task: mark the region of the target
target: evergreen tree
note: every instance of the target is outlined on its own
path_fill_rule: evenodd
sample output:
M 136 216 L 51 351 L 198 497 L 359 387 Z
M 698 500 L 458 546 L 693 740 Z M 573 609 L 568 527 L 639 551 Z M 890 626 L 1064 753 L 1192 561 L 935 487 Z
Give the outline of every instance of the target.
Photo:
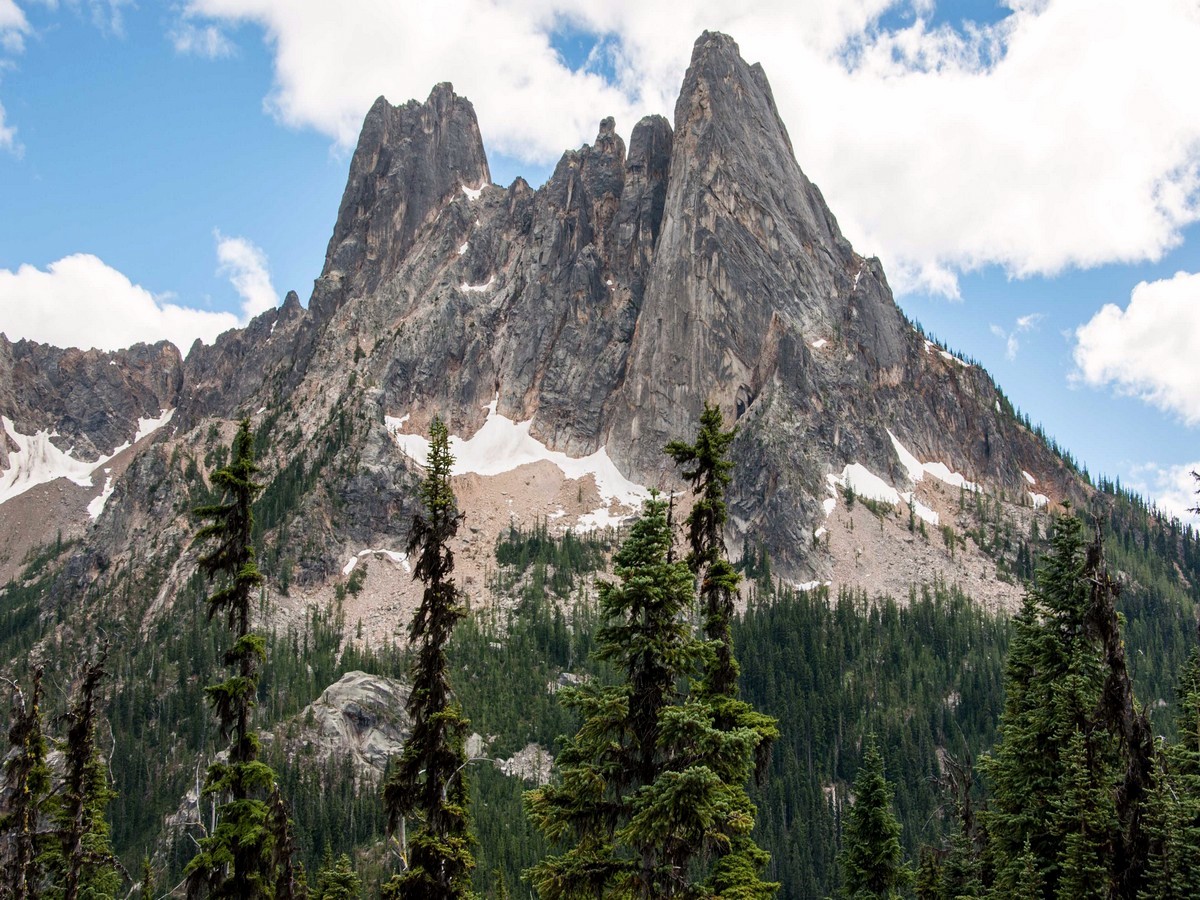
M 473 896 L 469 882 L 474 864 L 467 800 L 465 736 L 468 724 L 450 686 L 447 670 L 447 648 L 455 626 L 467 611 L 459 590 L 450 577 L 455 563 L 450 545 L 462 519 L 449 479 L 453 463 L 445 424 L 436 417 L 431 425 L 431 444 L 420 494 L 423 510 L 415 516 L 407 552 L 416 559 L 413 576 L 426 583 L 422 598 L 409 629 L 409 640 L 416 653 L 412 666 L 412 686 L 407 706 L 412 729 L 399 760 L 383 791 L 390 833 L 400 832 L 406 868 L 385 887 L 384 897 L 444 900 Z M 411 835 L 407 832 L 406 821 L 416 820 Z
M 280 883 L 276 831 L 268 798 L 275 787 L 275 773 L 258 758 L 260 743 L 251 721 L 266 644 L 264 637 L 251 631 L 251 604 L 263 581 L 255 560 L 252 504 L 263 487 L 255 481 L 254 440 L 249 419 L 242 419 L 233 442 L 230 462 L 212 473 L 212 485 L 225 496 L 222 502 L 198 507 L 193 514 L 203 522 L 193 541 L 206 547 L 199 560 L 200 571 L 219 584 L 206 600 L 209 618 L 223 612 L 233 641 L 223 658 L 234 673 L 224 681 L 206 688 L 206 694 L 217 715 L 221 738 L 230 740 L 227 759 L 209 765 L 203 794 L 220 799 L 215 831 L 200 840 L 200 850 L 186 867 L 188 897 L 274 898 L 278 892 L 287 897 L 292 886 Z
M 563 702 L 580 713 L 583 723 L 558 756 L 557 780 L 526 795 L 527 810 L 534 824 L 564 850 L 530 869 L 527 875 L 544 900 L 581 897 L 659 898 L 702 896 L 759 897 L 763 893 L 743 890 L 742 885 L 755 884 L 765 854 L 730 854 L 734 841 L 749 834 L 754 809 L 738 786 L 750 776 L 752 752 L 760 737 L 750 728 L 718 729 L 709 703 L 681 695 L 681 679 L 695 676 L 704 648 L 690 633 L 684 614 L 694 598 L 692 574 L 685 563 L 670 560 L 672 538 L 664 501 L 656 495 L 649 500 L 613 559 L 617 583 L 598 582 L 603 625 L 597 634 L 597 658 L 613 665 L 620 682 L 559 691 Z M 704 870 L 712 856 L 721 857 L 710 873 Z
M 361 881 L 354 870 L 350 857 L 346 854 L 341 854 L 335 864 L 327 847 L 327 859 L 317 874 L 317 885 L 313 900 L 358 900 L 361 896 Z
M 664 451 L 683 469 L 683 477 L 691 482 L 696 501 L 687 521 L 689 540 L 688 567 L 699 582 L 702 628 L 711 656 L 706 661 L 695 687 L 695 696 L 711 708 L 716 729 L 726 732 L 750 728 L 757 736 L 755 750 L 758 773 L 764 774 L 772 743 L 779 737 L 777 720 L 759 713 L 739 698 L 738 674 L 731 629 L 740 576 L 728 559 L 724 537 L 727 514 L 725 496 L 733 466 L 728 454 L 737 430 L 724 431 L 722 414 L 715 405 L 705 405 L 695 443 L 669 442 Z M 742 817 L 733 818 L 726 850 L 714 868 L 710 887 L 725 896 L 771 897 L 779 885 L 762 881 L 760 874 L 770 860 L 750 836 L 756 812 L 741 781 L 727 784 L 731 802 L 750 815 L 749 828 Z M 718 742 L 713 745 L 722 752 L 726 749 Z
M 1175 900 L 1200 896 L 1200 650 L 1193 650 L 1181 673 L 1178 687 L 1177 740 L 1174 744 L 1160 748 L 1156 761 L 1154 784 L 1147 806 L 1146 824 L 1148 851 L 1146 878 L 1140 897 L 1144 900 Z
M 154 877 L 149 857 L 144 857 L 142 867 L 142 876 L 139 891 L 139 900 L 154 900 L 155 896 L 154 889 Z
M 912 879 L 912 873 L 904 863 L 900 839 L 901 827 L 892 809 L 893 787 L 885 778 L 883 758 L 871 736 L 853 787 L 855 799 L 846 817 L 843 833 L 843 848 L 840 859 L 844 882 L 843 893 L 850 900 L 866 900 L 870 898 L 899 898 Z
M 1006 699 L 996 748 L 984 764 L 992 786 L 992 804 L 986 819 L 995 874 L 994 896 L 1011 896 L 1030 883 L 1026 870 L 1031 853 L 1042 889 L 1046 896 L 1067 896 L 1086 882 L 1097 884 L 1103 896 L 1116 895 L 1123 881 L 1122 868 L 1140 866 L 1139 860 L 1117 854 L 1130 830 L 1123 830 L 1115 801 L 1137 768 L 1133 761 L 1122 767 L 1121 750 L 1136 759 L 1130 727 L 1116 720 L 1136 716 L 1120 644 L 1119 627 L 1102 564 L 1103 556 L 1098 543 L 1085 548 L 1082 521 L 1072 516 L 1057 520 L 1051 547 L 1017 617 L 1005 677 Z
M 0 819 L 0 835 L 3 835 L 5 860 L 3 889 L 0 894 L 6 900 L 32 900 L 40 895 L 42 876 L 39 851 L 44 843 L 39 834 L 39 822 L 51 785 L 50 772 L 46 762 L 47 746 L 42 730 L 41 709 L 42 687 L 42 669 L 36 666 L 32 672 L 30 693 L 28 699 L 16 684 L 12 684 L 14 695 L 11 722 L 8 733 L 10 751 L 4 764 L 5 781 L 11 795 L 7 811 Z
M 66 715 L 67 735 L 61 746 L 64 753 L 63 785 L 50 804 L 50 816 L 59 840 L 47 850 L 43 860 L 53 886 L 45 896 L 65 900 L 83 898 L 111 898 L 117 896 L 123 880 L 110 842 L 105 809 L 116 793 L 109 787 L 107 771 L 96 744 L 98 689 L 106 673 L 104 667 L 108 652 L 105 645 L 96 660 L 86 667 L 76 697 Z

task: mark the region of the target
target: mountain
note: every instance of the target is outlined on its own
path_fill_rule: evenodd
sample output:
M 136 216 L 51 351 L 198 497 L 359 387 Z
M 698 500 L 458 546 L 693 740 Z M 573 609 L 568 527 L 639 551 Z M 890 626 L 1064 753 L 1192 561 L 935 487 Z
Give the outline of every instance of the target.
M 727 543 L 753 589 L 812 591 L 810 618 L 847 646 L 866 646 L 854 623 L 822 620 L 825 595 L 905 602 L 959 619 L 952 639 L 971 649 L 977 694 L 956 683 L 966 669 L 957 658 L 938 671 L 944 716 L 953 714 L 960 691 L 995 699 L 1000 635 L 984 612 L 1015 609 L 1050 520 L 1068 502 L 1111 521 L 1129 594 L 1139 604 L 1130 627 L 1169 619 L 1181 634 L 1200 579 L 1195 541 L 1125 495 L 1098 489 L 1012 405 L 983 369 L 931 341 L 896 307 L 880 263 L 853 250 L 817 188 L 801 171 L 762 67 L 745 63 L 731 37 L 706 32 L 697 40 L 671 123 L 657 115 L 635 123 L 626 146 L 612 119 L 601 120 L 594 143 L 564 153 L 545 185 L 493 185 L 472 104 L 439 83 L 424 103 L 376 101 L 367 113 L 322 269 L 306 307 L 297 296 L 183 357 L 166 342 L 107 354 L 0 340 L 0 583 L 0 659 L 47 658 L 65 670 L 102 627 L 126 644 L 115 676 L 115 740 L 135 741 L 156 764 L 126 774 L 117 844 L 141 852 L 162 836 L 162 816 L 177 814 L 205 745 L 202 686 L 220 662 L 216 636 L 203 623 L 190 509 L 212 499 L 207 473 L 222 463 L 239 419 L 251 419 L 264 489 L 255 513 L 272 667 L 262 717 L 306 753 L 363 755 L 350 706 L 317 698 L 347 671 L 396 672 L 395 646 L 418 599 L 405 551 L 430 420 L 440 415 L 454 433 L 455 489 L 467 519 L 455 549 L 461 581 L 478 615 L 460 669 L 520 645 L 519 662 L 465 686 L 493 754 L 539 754 L 563 729 L 547 692 L 586 658 L 587 638 L 562 611 L 588 594 L 614 535 L 650 488 L 682 488 L 661 447 L 693 433 L 704 403 L 715 403 L 738 428 Z M 815 810 L 843 778 L 840 723 L 827 782 L 805 786 Z M 813 692 L 839 723 L 831 691 L 864 683 L 878 667 L 863 655 L 853 677 Z M 779 691 L 770 674 L 795 661 L 790 643 L 767 672 L 746 666 L 766 700 Z M 486 775 L 483 788 L 516 809 L 520 798 Z M 780 609 L 778 634 L 805 635 L 807 626 Z M 769 613 L 744 626 L 767 650 Z M 352 776 L 347 805 L 374 793 Z M 367 680 L 355 685 L 367 696 L 400 696 Z M 986 738 L 992 721 L 982 712 L 968 733 Z M 309 836 L 343 839 L 334 820 Z M 332 766 L 313 792 L 336 792 Z M 798 744 L 779 757 L 796 761 L 814 750 Z M 926 772 L 945 747 L 927 742 Z
M 745 63 L 731 37 L 706 32 L 697 40 L 671 124 L 657 116 L 636 123 L 627 149 L 611 118 L 601 122 L 595 143 L 565 153 L 543 187 L 492 185 L 473 106 L 442 83 L 425 100 L 395 107 L 380 98 L 366 116 L 322 270 L 305 310 L 292 292 L 282 307 L 189 352 L 181 368 L 170 360 L 152 398 L 134 378 L 120 401 L 85 410 L 106 449 L 131 428 L 127 406 L 147 415 L 177 404 L 173 426 L 131 476 L 196 446 L 214 423 L 224 436 L 230 421 L 248 415 L 269 430 L 267 472 L 292 478 L 289 506 L 266 526 L 304 540 L 305 552 L 288 556 L 296 582 L 314 588 L 339 575 L 350 552 L 403 543 L 413 481 L 402 453 L 437 414 L 466 439 L 488 422 L 514 426 L 543 452 L 580 460 L 598 453 L 636 486 L 677 487 L 660 447 L 690 431 L 707 401 L 739 424 L 730 547 L 762 543 L 780 573 L 799 583 L 827 581 L 903 593 L 917 570 L 969 581 L 953 553 L 931 541 L 899 554 L 915 562 L 862 573 L 861 560 L 885 549 L 842 539 L 854 512 L 841 499 L 851 491 L 896 510 L 885 544 L 911 540 L 909 509 L 930 526 L 959 525 L 964 485 L 1005 500 L 1009 519 L 1027 529 L 1033 505 L 1085 496 L 1090 488 L 1015 413 L 985 372 L 926 340 L 895 305 L 879 262 L 855 254 L 815 185 L 801 172 L 762 67 Z M 97 384 L 94 367 L 0 399 L 16 430 L 52 425 L 68 436 Z M 549 502 L 562 488 L 550 483 L 550 498 L 528 497 L 513 511 L 523 517 L 563 514 L 558 527 L 614 519 L 633 510 L 600 484 L 588 511 Z M 138 554 L 128 527 L 145 512 L 112 512 L 114 523 L 95 526 L 113 555 Z M 114 374 L 144 359 L 132 350 L 115 360 Z M 100 447 L 83 442 L 72 452 L 93 460 Z M 995 600 L 1011 607 L 1019 593 L 1003 589 Z

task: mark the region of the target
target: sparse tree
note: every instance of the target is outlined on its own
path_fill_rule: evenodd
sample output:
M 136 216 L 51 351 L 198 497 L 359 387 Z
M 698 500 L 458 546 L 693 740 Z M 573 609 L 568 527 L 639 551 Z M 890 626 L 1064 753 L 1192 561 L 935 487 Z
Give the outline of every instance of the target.
M 263 488 L 254 479 L 259 467 L 254 462 L 254 440 L 249 419 L 243 419 L 234 438 L 230 463 L 212 472 L 212 486 L 223 494 L 223 501 L 197 508 L 193 514 L 203 522 L 193 541 L 206 548 L 199 560 L 200 570 L 218 584 L 207 600 L 209 618 L 223 613 L 233 641 L 224 658 L 234 672 L 224 681 L 205 689 L 218 718 L 221 738 L 230 740 L 227 759 L 212 762 L 205 777 L 204 794 L 220 800 L 215 831 L 200 840 L 200 850 L 186 867 L 188 897 L 273 898 L 279 893 L 289 897 L 292 885 L 280 883 L 276 823 L 268 800 L 275 788 L 275 773 L 258 758 L 260 744 L 251 720 L 266 643 L 262 635 L 251 632 L 251 607 L 263 581 L 255 560 L 252 504 Z M 290 863 L 282 877 L 290 879 Z
M 447 671 L 447 648 L 455 626 L 466 614 L 465 602 L 451 577 L 455 561 L 450 544 L 462 519 L 449 479 L 453 463 L 445 424 L 436 417 L 431 425 L 431 444 L 420 494 L 422 509 L 414 518 L 408 553 L 415 558 L 414 577 L 426 583 L 422 599 L 409 628 L 409 642 L 415 653 L 407 709 L 412 727 L 399 761 L 383 789 L 389 832 L 400 835 L 406 869 L 385 886 L 384 897 L 429 900 L 454 900 L 473 896 L 469 881 L 474 864 L 468 807 L 465 741 L 467 722 L 453 693 Z
M 39 896 L 41 884 L 40 851 L 44 842 L 39 835 L 39 822 L 51 785 L 50 772 L 46 763 L 47 747 L 42 729 L 41 706 L 43 669 L 36 667 L 32 670 L 30 690 L 27 697 L 17 684 L 10 683 L 13 689 L 12 717 L 8 733 L 10 751 L 4 764 L 5 780 L 11 794 L 8 809 L 0 820 L 0 833 L 4 841 L 4 883 L 0 896 L 8 900 L 31 900 Z

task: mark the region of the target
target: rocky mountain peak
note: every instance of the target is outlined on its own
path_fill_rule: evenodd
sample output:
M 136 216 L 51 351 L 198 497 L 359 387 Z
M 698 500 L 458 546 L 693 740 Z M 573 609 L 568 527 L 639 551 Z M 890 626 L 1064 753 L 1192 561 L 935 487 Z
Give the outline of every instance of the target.
M 370 293 L 396 269 L 412 247 L 428 216 L 458 190 L 478 190 L 490 183 L 490 173 L 474 109 L 469 100 L 454 93 L 452 85 L 443 82 L 434 87 L 424 104 L 414 100 L 397 107 L 379 97 L 366 115 L 322 271 L 309 306 L 318 320 L 326 320 L 346 298 Z

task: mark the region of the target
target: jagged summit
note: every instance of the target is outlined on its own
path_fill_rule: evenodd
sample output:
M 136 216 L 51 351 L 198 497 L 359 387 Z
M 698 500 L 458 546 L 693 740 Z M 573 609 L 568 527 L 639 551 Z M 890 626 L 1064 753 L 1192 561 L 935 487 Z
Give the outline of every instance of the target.
M 322 271 L 310 307 L 322 319 L 345 298 L 373 291 L 382 277 L 391 272 L 410 249 L 426 217 L 463 186 L 476 189 L 490 183 L 490 173 L 474 109 L 470 101 L 455 94 L 450 82 L 436 84 L 425 103 L 414 101 L 394 107 L 381 95 L 366 115 Z
M 397 545 L 412 492 L 392 427 L 417 436 L 437 414 L 463 439 L 478 433 L 490 416 L 506 418 L 550 451 L 581 459 L 603 450 L 624 476 L 644 485 L 672 487 L 677 476 L 660 451 L 666 441 L 692 433 L 704 403 L 716 403 L 739 428 L 729 541 L 762 540 L 781 569 L 803 579 L 830 577 L 846 560 L 813 536 L 826 533 L 841 485 L 869 483 L 877 498 L 937 518 L 937 492 L 917 485 L 927 471 L 1025 498 L 1035 477 L 1037 494 L 1064 498 L 1081 489 L 1056 455 L 1018 422 L 984 371 L 955 360 L 925 340 L 895 306 L 880 264 L 853 251 L 817 188 L 800 169 L 762 67 L 746 63 L 731 37 L 706 31 L 696 42 L 671 123 L 660 115 L 635 123 L 626 146 L 611 118 L 601 120 L 594 142 L 564 152 L 548 181 L 535 191 L 520 178 L 507 187 L 493 186 L 474 109 L 447 84 L 437 84 L 424 103 L 376 101 L 366 116 L 321 273 L 306 311 L 296 297 L 187 356 L 175 429 L 188 435 L 212 422 L 259 415 L 286 444 L 278 464 L 296 467 L 292 455 L 307 447 L 303 484 L 324 486 L 302 502 L 312 507 L 288 525 L 308 548 L 295 570 L 298 581 L 318 584 L 335 573 L 346 542 L 371 547 Z

